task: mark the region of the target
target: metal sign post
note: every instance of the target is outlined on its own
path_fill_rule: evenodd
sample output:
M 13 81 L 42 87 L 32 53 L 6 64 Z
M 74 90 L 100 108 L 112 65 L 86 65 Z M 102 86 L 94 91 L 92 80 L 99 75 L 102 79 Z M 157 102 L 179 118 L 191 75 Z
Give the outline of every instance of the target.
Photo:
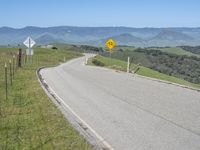
M 107 41 L 106 41 L 105 45 L 109 48 L 110 54 L 110 59 L 111 57 L 111 53 L 112 49 L 116 46 L 116 42 L 111 38 Z
M 30 61 L 31 58 L 30 58 L 34 53 L 33 49 L 32 48 L 36 43 L 30 36 L 22 43 L 29 49 L 26 49 L 27 61 Z

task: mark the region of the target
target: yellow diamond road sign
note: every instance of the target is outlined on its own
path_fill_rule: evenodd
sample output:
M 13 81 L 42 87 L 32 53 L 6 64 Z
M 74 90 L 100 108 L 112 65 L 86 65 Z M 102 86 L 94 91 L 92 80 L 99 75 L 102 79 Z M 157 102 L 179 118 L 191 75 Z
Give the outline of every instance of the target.
M 116 46 L 116 42 L 112 39 L 110 38 L 105 44 L 110 50 L 114 48 Z

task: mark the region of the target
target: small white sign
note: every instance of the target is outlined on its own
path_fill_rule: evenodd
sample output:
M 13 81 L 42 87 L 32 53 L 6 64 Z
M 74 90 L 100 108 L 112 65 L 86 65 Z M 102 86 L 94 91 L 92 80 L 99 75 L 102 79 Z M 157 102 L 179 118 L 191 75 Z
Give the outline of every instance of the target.
M 26 47 L 30 49 L 31 48 L 37 43 L 30 37 L 28 37 L 23 43 Z
M 26 55 L 30 55 L 29 56 L 34 54 L 34 53 L 33 49 L 26 49 Z

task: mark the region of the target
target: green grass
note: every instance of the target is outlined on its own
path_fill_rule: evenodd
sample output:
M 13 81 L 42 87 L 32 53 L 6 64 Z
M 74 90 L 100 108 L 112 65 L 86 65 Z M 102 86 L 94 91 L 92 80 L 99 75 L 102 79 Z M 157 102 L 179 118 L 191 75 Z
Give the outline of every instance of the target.
M 178 55 L 195 56 L 199 57 L 199 55 L 192 53 L 188 51 L 181 49 L 183 48 L 176 47 L 172 47 L 170 48 L 152 48 L 158 50 L 159 50 L 163 52 L 170 53 Z
M 183 85 L 190 86 L 188 87 L 200 88 L 200 85 L 191 83 L 187 81 L 171 76 L 161 73 L 158 72 L 151 69 L 145 67 L 141 67 L 141 69 L 136 73 L 140 75 L 149 77 L 158 79 L 171 82 L 174 83 L 180 84 Z
M 137 49 L 137 47 L 131 46 L 115 46 L 117 47 L 113 48 L 113 51 L 117 51 L 121 50 L 125 51 L 129 50 L 130 51 L 135 51 L 133 50 Z
M 200 85 L 198 84 L 194 84 L 184 80 L 171 76 L 165 75 L 167 74 L 160 73 L 151 69 L 141 66 L 139 72 L 138 70 L 137 74 L 144 76 L 158 79 L 166 81 L 183 85 L 196 88 L 200 88 Z M 116 69 L 118 69 L 122 71 L 126 71 L 127 65 L 128 64 L 124 61 L 123 61 L 116 59 L 111 59 L 107 57 L 104 57 L 99 55 L 94 58 L 90 59 L 88 63 L 90 65 L 95 65 L 92 63 L 92 59 L 96 59 L 101 62 L 105 65 L 105 67 Z M 133 70 L 136 66 L 133 64 L 132 64 L 130 69 Z
M 112 58 L 114 58 L 118 60 L 121 60 L 126 61 L 128 57 L 128 56 L 132 59 L 129 61 L 132 61 L 134 63 L 140 63 L 144 65 L 148 65 L 150 63 L 148 59 L 146 57 L 144 53 L 137 52 L 133 51 L 125 50 L 126 51 L 121 52 L 123 51 L 116 51 L 112 53 Z M 109 53 L 107 53 L 103 55 L 105 55 L 105 56 L 109 57 Z
M 68 60 L 77 57 L 81 56 L 81 54 L 62 50 L 56 51 L 48 49 L 36 49 L 32 64 L 24 64 L 23 62 L 23 67 L 17 69 L 13 83 L 12 87 L 9 83 L 8 92 L 8 100 L 5 100 L 4 67 L 4 63 L 8 61 L 17 50 L 12 48 L 7 49 L 2 47 L 0 50 L 0 149 L 22 149 L 26 150 L 37 149 L 56 149 L 79 150 L 88 150 L 93 149 L 85 140 L 71 125 L 64 117 L 47 96 L 41 87 L 37 79 L 36 73 L 36 69 L 42 66 L 54 66 L 60 64 L 63 60 L 64 56 Z
M 53 45 L 59 49 L 66 50 L 70 50 L 74 48 L 74 46 L 70 44 L 60 43 L 52 43 L 52 45 Z

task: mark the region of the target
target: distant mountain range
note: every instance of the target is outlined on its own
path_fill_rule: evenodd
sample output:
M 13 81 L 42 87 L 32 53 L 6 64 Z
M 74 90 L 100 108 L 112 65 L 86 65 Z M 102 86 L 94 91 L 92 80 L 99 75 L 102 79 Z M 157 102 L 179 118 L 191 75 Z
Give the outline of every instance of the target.
M 8 44 L 12 45 L 21 44 L 28 37 L 26 36 L 31 36 L 39 45 L 53 43 L 58 43 L 81 44 L 85 44 L 99 46 L 103 46 L 106 40 L 111 37 L 116 41 L 118 45 L 124 45 L 145 47 L 148 46 L 174 46 L 189 45 L 193 46 L 200 45 L 200 28 L 184 28 L 180 27 L 174 28 L 141 28 L 119 27 L 77 27 L 69 26 L 47 27 L 45 28 L 28 26 L 24 28 L 18 29 L 7 27 L 0 27 L 0 45 L 8 45 Z

